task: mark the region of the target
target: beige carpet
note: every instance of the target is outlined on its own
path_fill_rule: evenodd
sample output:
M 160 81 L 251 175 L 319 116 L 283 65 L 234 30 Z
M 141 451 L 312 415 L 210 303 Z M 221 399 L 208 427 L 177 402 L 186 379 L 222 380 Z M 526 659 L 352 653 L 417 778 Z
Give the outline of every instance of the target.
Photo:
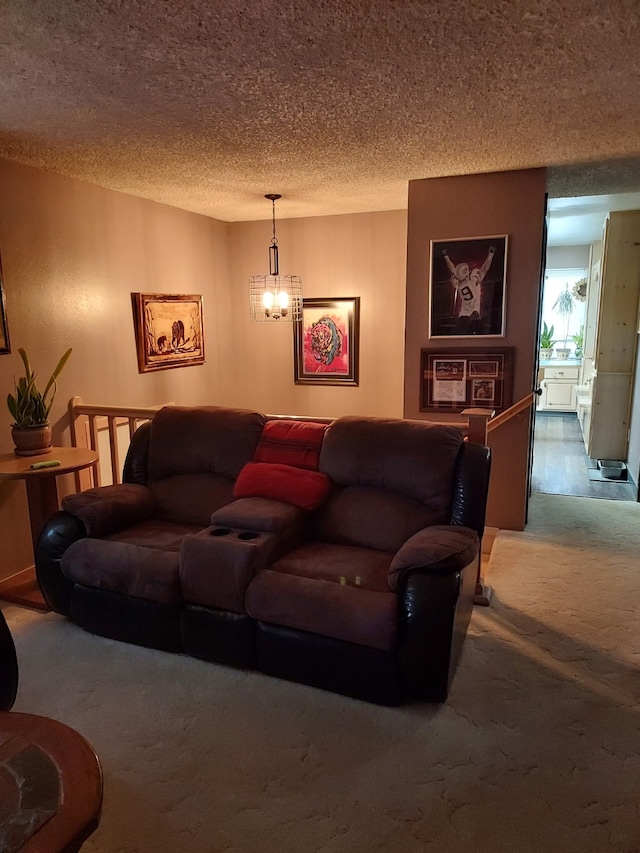
M 526 533 L 499 533 L 486 577 L 495 589 L 491 608 L 477 608 L 449 702 L 443 706 L 411 705 L 396 709 L 380 708 L 293 684 L 93 637 L 56 616 L 10 606 L 4 607 L 17 643 L 22 678 L 15 710 L 51 715 L 81 730 L 102 758 L 106 798 L 101 826 L 82 850 L 87 853 L 306 853 L 311 850 L 326 853 L 539 853 L 637 853 L 640 847 L 640 623 L 638 619 L 640 504 L 535 494 Z

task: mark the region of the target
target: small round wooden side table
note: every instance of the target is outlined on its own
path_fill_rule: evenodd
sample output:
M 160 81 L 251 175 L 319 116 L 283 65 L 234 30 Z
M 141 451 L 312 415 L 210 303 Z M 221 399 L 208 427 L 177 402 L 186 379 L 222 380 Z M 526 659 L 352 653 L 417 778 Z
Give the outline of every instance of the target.
M 98 453 L 92 450 L 72 447 L 53 447 L 49 453 L 38 456 L 19 457 L 12 453 L 0 454 L 0 480 L 10 480 L 23 479 L 26 486 L 32 543 L 35 556 L 38 539 L 45 523 L 59 508 L 56 478 L 61 475 L 71 473 L 89 467 L 98 460 Z M 42 610 L 49 610 L 40 592 L 36 579 L 33 565 L 0 582 L 0 599 Z M 61 464 L 52 467 L 30 468 L 34 463 L 57 461 Z
M 11 711 L 0 713 L 0 830 L 0 849 L 12 853 L 77 853 L 86 839 L 93 833 L 99 824 L 103 797 L 103 782 L 100 762 L 92 747 L 77 731 L 53 719 Z
M 52 447 L 50 452 L 41 456 L 19 457 L 12 453 L 0 454 L 0 479 L 24 479 L 26 485 L 31 532 L 34 551 L 41 531 L 47 519 L 59 509 L 56 481 L 56 477 L 89 467 L 98 460 L 97 452 L 89 449 L 70 447 Z M 61 464 L 54 467 L 31 468 L 34 463 L 57 461 Z

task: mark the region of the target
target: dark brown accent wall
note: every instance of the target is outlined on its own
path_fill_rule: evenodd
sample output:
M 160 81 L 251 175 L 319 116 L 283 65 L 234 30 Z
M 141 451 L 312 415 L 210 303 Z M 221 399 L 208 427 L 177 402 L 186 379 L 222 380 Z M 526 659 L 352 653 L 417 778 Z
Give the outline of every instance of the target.
M 405 354 L 404 417 L 433 420 L 456 420 L 460 418 L 420 411 L 420 348 L 508 346 L 514 347 L 513 403 L 533 390 L 545 209 L 546 170 L 530 170 L 418 180 L 409 183 Z M 509 236 L 506 281 L 506 332 L 503 338 L 460 338 L 430 340 L 428 326 L 430 241 L 504 235 Z M 530 416 L 528 411 L 492 434 L 490 439 L 494 460 L 487 521 L 490 526 L 519 530 L 524 528 L 527 504 Z

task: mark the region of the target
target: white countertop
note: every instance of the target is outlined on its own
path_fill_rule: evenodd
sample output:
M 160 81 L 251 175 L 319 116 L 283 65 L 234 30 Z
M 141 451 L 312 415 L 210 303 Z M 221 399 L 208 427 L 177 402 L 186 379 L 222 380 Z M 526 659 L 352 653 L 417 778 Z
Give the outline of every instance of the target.
M 573 366 L 580 366 L 583 360 L 579 359 L 546 359 L 544 360 L 540 360 L 539 365 L 541 367 L 550 367 Z

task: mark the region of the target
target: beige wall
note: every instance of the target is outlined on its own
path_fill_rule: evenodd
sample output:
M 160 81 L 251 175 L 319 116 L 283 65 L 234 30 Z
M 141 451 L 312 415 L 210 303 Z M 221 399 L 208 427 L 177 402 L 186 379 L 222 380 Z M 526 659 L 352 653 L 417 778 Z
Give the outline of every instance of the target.
M 402 417 L 402 397 L 404 302 L 406 267 L 406 210 L 379 213 L 280 220 L 277 225 L 281 273 L 301 275 L 305 297 L 360 297 L 360 379 L 358 387 L 295 385 L 293 381 L 293 335 L 291 326 L 251 322 L 248 316 L 248 280 L 250 275 L 268 271 L 268 248 L 271 237 L 271 222 L 237 223 L 231 226 L 230 252 L 234 327 L 242 340 L 242 346 L 235 348 L 232 368 L 236 382 L 235 401 L 248 403 L 263 411 L 334 417 L 349 414 Z
M 164 403 L 232 405 L 274 412 L 335 416 L 347 413 L 401 416 L 406 242 L 406 211 L 278 221 L 282 272 L 302 275 L 306 296 L 361 296 L 360 386 L 356 388 L 294 386 L 292 327 L 252 323 L 248 316 L 248 276 L 267 271 L 270 222 L 228 224 L 0 159 L 0 253 L 2 257 L 12 354 L 0 356 L 0 389 L 4 398 L 21 370 L 18 347 L 28 350 L 35 371 L 44 377 L 69 345 L 74 351 L 60 379 L 52 416 L 55 442 L 68 443 L 66 403 L 75 394 L 92 403 L 146 406 Z M 130 296 L 134 292 L 203 293 L 206 365 L 138 374 Z M 3 544 L 0 577 L 7 577 L 31 562 L 24 484 L 0 482 L 0 533 Z M 0 452 L 11 452 L 10 417 L 5 405 L 0 405 Z
M 65 411 L 68 399 L 75 394 L 90 402 L 131 405 L 151 405 L 171 400 L 181 403 L 215 401 L 229 395 L 227 377 L 213 367 L 219 362 L 213 351 L 210 366 L 140 375 L 137 370 L 130 292 L 202 292 L 205 297 L 205 320 L 208 336 L 222 347 L 232 340 L 231 330 L 211 310 L 214 296 L 228 301 L 227 225 L 50 173 L 0 160 L 0 241 L 12 354 L 0 356 L 0 388 L 4 397 L 13 385 L 13 377 L 23 372 L 17 349 L 24 346 L 30 356 L 33 368 L 44 379 L 48 376 L 65 348 L 73 347 L 73 353 L 58 382 L 58 392 L 52 413 L 55 443 L 69 443 Z M 0 481 L 0 526 L 3 544 L 0 577 L 8 576 L 31 562 L 24 483 Z M 0 452 L 11 452 L 10 417 L 5 405 L 0 405 Z
M 507 337 L 498 343 L 516 347 L 514 400 L 531 390 L 538 292 L 545 176 L 543 170 L 411 182 L 408 236 L 406 211 L 400 211 L 277 221 L 282 273 L 301 274 L 307 297 L 361 296 L 360 385 L 354 388 L 296 386 L 293 381 L 293 339 L 291 325 L 252 324 L 248 314 L 248 276 L 266 271 L 271 230 L 269 221 L 228 224 L 0 159 L 0 237 L 12 354 L 0 356 L 0 388 L 4 397 L 21 369 L 17 347 L 26 347 L 36 371 L 45 377 L 67 346 L 75 350 L 60 380 L 53 416 L 55 442 L 68 443 L 66 403 L 75 394 L 90 402 L 141 406 L 164 403 L 233 405 L 280 413 L 333 416 L 350 413 L 394 417 L 433 417 L 419 412 L 419 352 L 428 342 L 426 324 L 429 239 L 508 233 Z M 204 294 L 206 365 L 139 375 L 137 368 L 130 295 L 132 291 Z M 490 525 L 521 528 L 524 522 L 528 418 L 509 427 L 510 436 L 496 466 L 490 502 Z M 31 562 L 24 484 L 0 482 L 0 530 L 3 544 L 0 577 L 6 577 Z M 10 417 L 4 405 L 0 406 L 0 452 L 11 452 Z
M 404 416 L 409 418 L 452 419 L 420 411 L 420 349 L 448 346 L 514 346 L 513 402 L 517 401 L 532 390 L 538 320 L 546 177 L 544 169 L 411 181 L 409 188 L 405 374 L 404 385 Z M 430 341 L 428 336 L 429 264 L 430 240 L 509 235 L 506 292 L 506 334 L 504 338 L 478 339 L 473 338 Z M 526 513 L 530 418 L 528 413 L 513 420 L 491 439 L 494 462 L 487 523 L 492 526 L 523 530 Z
M 228 302 L 227 226 L 214 220 L 35 169 L 0 161 L 0 251 L 2 255 L 12 353 L 0 359 L 3 388 L 11 384 L 13 374 L 21 371 L 18 346 L 28 350 L 35 370 L 44 377 L 67 347 L 73 347 L 73 353 L 61 377 L 53 415 L 58 441 L 67 399 L 76 393 L 91 403 L 150 405 L 170 399 L 178 402 L 215 400 L 228 394 L 228 381 L 223 373 L 210 368 L 217 363 L 214 346 L 210 366 L 139 375 L 133 333 L 131 291 L 204 293 L 206 335 L 222 347 L 233 339 L 227 324 L 212 310 L 214 301 Z M 0 446 L 4 452 L 12 447 L 8 430 L 9 414 L 1 407 Z

